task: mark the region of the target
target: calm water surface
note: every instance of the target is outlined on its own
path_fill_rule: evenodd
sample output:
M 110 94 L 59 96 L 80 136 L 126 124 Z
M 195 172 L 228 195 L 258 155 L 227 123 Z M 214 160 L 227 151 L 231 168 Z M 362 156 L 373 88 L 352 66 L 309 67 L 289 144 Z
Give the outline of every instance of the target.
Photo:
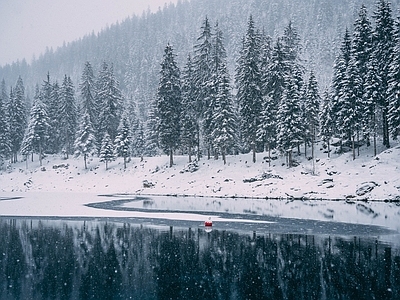
M 400 299 L 400 243 L 383 242 L 379 239 L 363 235 L 359 236 L 286 234 L 216 229 L 207 234 L 202 226 L 183 227 L 157 226 L 99 220 L 52 220 L 0 218 L 0 299 Z

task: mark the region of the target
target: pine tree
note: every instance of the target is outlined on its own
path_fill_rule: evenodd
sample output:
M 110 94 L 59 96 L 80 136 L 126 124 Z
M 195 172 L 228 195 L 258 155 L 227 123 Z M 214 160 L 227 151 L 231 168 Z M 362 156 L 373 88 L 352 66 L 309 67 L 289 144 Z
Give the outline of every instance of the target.
M 197 122 L 196 101 L 196 89 L 194 77 L 194 73 L 192 60 L 190 55 L 188 55 L 187 62 L 182 75 L 182 115 L 181 119 L 182 123 L 182 130 L 181 134 L 182 146 L 186 148 L 189 156 L 189 162 L 193 161 L 192 160 L 192 153 L 195 146 L 197 149 L 197 155 L 198 161 L 200 158 L 200 132 L 199 123 Z
M 98 104 L 95 100 L 96 91 L 95 78 L 93 70 L 91 64 L 87 61 L 84 66 L 84 69 L 82 73 L 81 80 L 79 87 L 81 98 L 81 107 L 82 111 L 86 111 L 89 115 L 92 123 L 94 127 L 97 127 L 96 124 L 99 115 L 98 108 Z
M 154 156 L 159 154 L 159 150 L 158 149 L 160 148 L 159 141 L 159 123 L 160 119 L 157 112 L 157 101 L 155 100 L 151 106 L 146 124 L 145 131 L 145 150 L 144 154 L 148 155 L 149 156 Z
M 260 123 L 260 117 L 262 109 L 262 84 L 260 68 L 260 44 L 259 35 L 257 34 L 252 16 L 250 16 L 246 35 L 244 40 L 243 47 L 238 63 L 236 78 L 237 89 L 237 95 L 240 109 L 241 121 L 242 121 L 241 128 L 243 136 L 251 147 L 253 155 L 253 162 L 256 163 L 257 130 Z
M 47 134 L 49 126 L 48 121 L 48 117 L 47 113 L 46 106 L 42 100 L 40 91 L 37 85 L 33 105 L 30 112 L 30 117 L 28 127 L 25 134 L 22 145 L 21 153 L 27 154 L 31 151 L 38 154 L 41 167 L 45 147 L 46 147 Z
M 213 112 L 212 120 L 210 126 L 212 128 L 211 137 L 215 150 L 220 152 L 225 165 L 226 163 L 226 155 L 228 150 L 234 146 L 236 138 L 236 121 L 230 85 L 229 75 L 226 67 L 225 62 L 221 62 L 217 71 L 218 85 L 218 92 L 216 98 L 216 105 Z
M 102 68 L 100 72 L 98 77 L 97 88 L 97 100 L 99 104 L 100 109 L 99 118 L 99 135 L 102 136 L 106 133 L 110 134 L 111 140 L 115 138 L 120 119 L 123 98 L 120 90 L 119 89 L 119 83 L 116 79 L 114 74 L 113 67 L 108 65 L 106 62 L 103 62 Z
M 60 140 L 61 130 L 61 126 L 59 116 L 61 100 L 61 91 L 57 81 L 52 84 L 50 99 L 49 104 L 47 107 L 49 122 L 48 142 L 46 151 L 50 153 L 59 153 L 61 149 L 60 150 L 61 144 Z
M 316 139 L 317 131 L 319 124 L 319 113 L 320 107 L 319 109 L 321 99 L 319 94 L 318 85 L 314 72 L 311 71 L 308 82 L 304 101 L 305 111 L 305 121 L 306 133 L 310 134 L 306 138 L 306 142 L 311 139 L 312 147 L 312 157 L 314 160 L 314 144 Z
M 141 161 L 143 161 L 143 157 L 146 152 L 146 142 L 144 125 L 142 122 L 138 121 L 136 127 L 135 125 L 135 130 L 133 135 L 132 148 L 133 155 L 141 158 Z
M 106 133 L 103 138 L 101 145 L 100 154 L 99 159 L 100 157 L 100 162 L 105 162 L 105 167 L 107 171 L 108 169 L 108 163 L 115 160 L 114 148 L 109 134 L 107 133 Z
M 206 111 L 210 112 L 209 108 L 210 102 L 216 94 L 211 95 L 212 92 L 211 79 L 213 75 L 212 68 L 213 63 L 212 60 L 212 37 L 211 26 L 207 17 L 206 17 L 202 24 L 200 36 L 197 39 L 197 43 L 194 47 L 194 53 L 193 64 L 195 88 L 195 96 L 196 102 L 194 111 L 198 113 L 196 116 L 199 130 L 204 130 L 205 128 L 208 132 L 204 132 L 199 134 L 204 136 L 205 141 L 208 151 L 208 158 L 210 155 L 210 140 L 208 126 L 210 121 L 206 115 Z M 198 159 L 200 156 L 198 153 Z M 197 146 L 199 147 L 200 142 Z M 208 117 L 210 117 L 209 113 Z
M 172 46 L 168 44 L 165 49 L 163 59 L 161 66 L 160 79 L 159 88 L 158 86 L 156 105 L 158 119 L 158 131 L 159 143 L 165 153 L 169 154 L 170 160 L 170 168 L 173 164 L 173 151 L 180 146 L 180 138 L 181 124 L 180 120 L 182 107 L 181 92 L 180 71 L 176 64 Z
M 61 96 L 60 98 L 61 102 L 59 108 L 59 118 L 58 118 L 60 126 L 60 141 L 64 152 L 68 158 L 69 154 L 73 153 L 73 147 L 75 139 L 75 135 L 77 124 L 77 111 L 75 101 L 74 91 L 74 87 L 72 82 L 70 78 L 65 75 L 62 86 L 61 91 Z
M 371 55 L 376 61 L 377 73 L 381 80 L 381 84 L 376 92 L 378 95 L 378 104 L 382 112 L 383 143 L 386 147 L 390 147 L 389 137 L 388 114 L 388 99 L 389 97 L 388 84 L 390 80 L 389 75 L 391 60 L 391 55 L 393 51 L 394 43 L 393 35 L 394 23 L 392 16 L 391 3 L 385 0 L 379 0 L 373 15 L 376 25 L 373 32 L 373 50 Z
M 329 95 L 328 91 L 325 91 L 323 98 L 319 116 L 320 127 L 320 131 L 319 134 L 321 138 L 321 139 L 324 143 L 324 147 L 328 148 L 327 149 L 328 157 L 330 157 L 330 139 L 332 138 L 334 131 L 334 124 L 333 120 L 334 116 L 332 114 L 332 101 L 330 96 Z
M 396 20 L 394 36 L 395 44 L 394 49 L 392 55 L 390 69 L 389 77 L 390 79 L 388 89 L 389 96 L 388 103 L 388 118 L 389 132 L 393 139 L 397 139 L 397 138 L 400 133 L 400 20 Z
M 76 135 L 75 143 L 74 144 L 75 156 L 83 155 L 84 161 L 85 169 L 87 169 L 87 158 L 93 155 L 97 152 L 96 139 L 94 134 L 94 130 L 92 125 L 89 113 L 86 110 L 83 114 L 80 124 L 79 129 Z
M 17 162 L 17 154 L 20 149 L 22 141 L 24 137 L 25 129 L 27 125 L 27 121 L 25 105 L 25 90 L 22 79 L 20 76 L 17 81 L 15 89 L 10 91 L 9 103 L 8 108 L 9 124 L 11 148 L 12 155 L 11 162 Z
M 130 127 L 126 113 L 121 119 L 119 126 L 117 130 L 117 135 L 114 142 L 114 147 L 115 155 L 118 157 L 123 157 L 124 161 L 124 169 L 126 169 L 127 158 L 130 156 L 131 152 L 130 153 L 132 140 L 131 139 Z
M 285 86 L 280 104 L 279 105 L 277 121 L 277 145 L 281 152 L 286 153 L 288 160 L 288 166 L 291 167 L 293 163 L 292 158 L 292 148 L 300 143 L 303 138 L 303 130 L 304 130 L 301 118 L 300 96 L 296 77 L 292 76 L 287 76 Z
M 5 89 L 5 81 L 3 80 L 1 85 L 0 96 L 0 167 L 9 156 L 11 153 L 11 148 L 9 132 L 8 121 L 7 108 L 6 110 L 7 95 Z

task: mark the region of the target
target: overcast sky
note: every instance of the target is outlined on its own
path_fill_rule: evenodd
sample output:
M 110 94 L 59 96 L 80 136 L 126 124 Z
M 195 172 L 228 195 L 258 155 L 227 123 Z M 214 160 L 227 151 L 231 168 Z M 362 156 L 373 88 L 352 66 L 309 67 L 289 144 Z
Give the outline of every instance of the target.
M 93 31 L 96 33 L 106 26 L 122 20 L 134 14 L 141 15 L 144 10 L 157 11 L 158 7 L 163 7 L 165 3 L 176 2 L 178 0 L 0 0 L 0 65 L 25 58 L 29 63 L 34 55 L 38 56 L 45 51 L 46 47 L 51 47 L 55 50 L 65 42 L 70 42 Z

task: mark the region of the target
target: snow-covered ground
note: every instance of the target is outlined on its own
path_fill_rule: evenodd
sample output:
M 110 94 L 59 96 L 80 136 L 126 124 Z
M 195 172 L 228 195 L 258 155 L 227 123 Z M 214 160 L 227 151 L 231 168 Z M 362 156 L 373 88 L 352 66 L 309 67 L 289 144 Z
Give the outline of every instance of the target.
M 269 164 L 266 160 L 268 153 L 258 153 L 256 164 L 251 162 L 251 155 L 228 156 L 226 165 L 220 160 L 203 158 L 197 165 L 188 163 L 187 156 L 175 156 L 175 164 L 172 168 L 168 167 L 168 156 L 145 158 L 142 163 L 139 158 L 133 158 L 124 171 L 122 159 L 111 163 L 108 170 L 95 158 L 91 158 L 88 170 L 84 170 L 83 158 L 72 158 L 65 160 L 58 156 L 48 156 L 41 168 L 37 161 L 28 163 L 27 169 L 25 162 L 12 165 L 12 168 L 0 173 L 0 216 L 42 216 L 139 217 L 176 218 L 176 214 L 167 215 L 168 210 L 182 212 L 179 217 L 194 220 L 204 220 L 204 212 L 222 213 L 275 216 L 377 225 L 391 228 L 400 232 L 400 207 L 397 202 L 389 203 L 375 202 L 371 200 L 400 200 L 400 146 L 396 145 L 392 148 L 384 151 L 375 157 L 371 154 L 372 148 L 362 147 L 360 156 L 353 160 L 351 152 L 340 155 L 332 153 L 331 158 L 318 150 L 314 175 L 311 161 L 295 154 L 294 159 L 300 163 L 298 167 L 287 168 L 284 157 L 279 156 Z M 187 197 L 163 198 L 158 196 L 152 201 L 135 201 L 125 204 L 125 208 L 156 209 L 152 216 L 142 211 L 104 210 L 85 206 L 84 204 L 131 197 L 131 195 L 174 195 Z M 99 197 L 98 195 L 116 195 L 110 198 Z

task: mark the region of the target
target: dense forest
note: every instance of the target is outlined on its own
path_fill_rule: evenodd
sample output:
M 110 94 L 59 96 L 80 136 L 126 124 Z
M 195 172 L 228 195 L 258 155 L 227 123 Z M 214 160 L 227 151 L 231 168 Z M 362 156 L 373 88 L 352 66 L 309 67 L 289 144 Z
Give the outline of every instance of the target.
M 170 164 L 173 165 L 173 153 L 195 155 L 199 160 L 202 155 L 226 158 L 226 154 L 252 151 L 255 162 L 255 152 L 275 148 L 288 156 L 288 164 L 292 166 L 292 150 L 301 145 L 310 146 L 312 157 L 316 139 L 321 139 L 328 152 L 332 138 L 338 138 L 342 149 L 351 148 L 355 159 L 357 145 L 373 143 L 376 149 L 377 137 L 381 137 L 385 146 L 400 133 L 400 103 L 398 96 L 400 85 L 400 25 L 394 13 L 399 4 L 380 0 L 362 5 L 360 1 L 299 1 L 294 4 L 289 1 L 211 1 L 191 0 L 169 5 L 155 13 L 146 12 L 140 17 L 134 16 L 97 34 L 93 33 L 56 50 L 50 49 L 29 64 L 24 60 L 0 68 L 0 157 L 2 161 L 16 162 L 20 154 L 27 158 L 35 153 L 42 159 L 44 153 L 63 153 L 67 159 L 72 154 L 83 156 L 86 165 L 86 157 L 97 154 L 106 164 L 117 156 L 124 157 L 125 166 L 130 156 L 156 155 L 162 151 L 170 155 Z

